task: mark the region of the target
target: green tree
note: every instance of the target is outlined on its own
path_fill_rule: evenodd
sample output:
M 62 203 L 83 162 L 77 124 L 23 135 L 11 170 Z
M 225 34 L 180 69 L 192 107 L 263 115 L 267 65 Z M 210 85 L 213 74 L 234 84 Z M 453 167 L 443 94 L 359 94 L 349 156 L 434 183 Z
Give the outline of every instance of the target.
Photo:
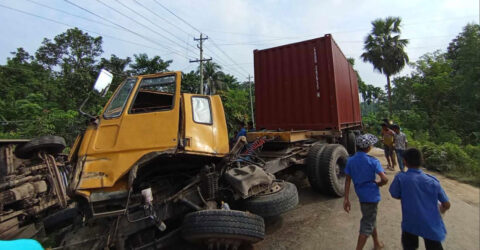
M 364 48 L 365 52 L 361 54 L 363 61 L 372 63 L 373 67 L 381 73 L 385 75 L 387 79 L 387 90 L 390 116 L 392 116 L 391 89 L 390 77 L 401 71 L 408 62 L 409 60 L 407 55 L 404 50 L 408 42 L 408 40 L 400 38 L 401 31 L 400 27 L 401 19 L 398 17 L 388 17 L 385 19 L 377 19 L 372 22 L 372 30 L 365 39 L 364 44 Z
M 35 54 L 36 61 L 48 69 L 61 69 L 56 74 L 60 87 L 58 92 L 62 97 L 63 101 L 58 103 L 63 110 L 72 109 L 76 109 L 79 105 L 86 97 L 90 91 L 98 73 L 96 65 L 102 52 L 102 37 L 93 37 L 77 28 L 69 29 L 63 33 L 58 35 L 52 40 L 45 38 Z M 100 102 L 96 98 L 93 102 Z
M 447 57 L 451 62 L 453 81 L 455 84 L 453 90 L 457 97 L 456 101 L 459 108 L 457 113 L 456 120 L 461 121 L 463 132 L 462 130 L 463 137 L 471 143 L 480 143 L 480 139 L 476 139 L 480 133 L 480 96 L 479 92 L 480 86 L 480 25 L 476 24 L 467 24 L 464 28 L 462 32 L 452 41 L 448 47 Z
M 182 82 L 181 91 L 185 93 L 199 93 L 200 81 L 200 77 L 198 73 L 194 71 L 190 71 L 189 73 L 183 73 L 182 76 Z
M 222 90 L 226 87 L 223 81 L 225 75 L 221 70 L 221 66 L 214 62 L 210 61 L 209 61 L 205 63 L 203 67 L 204 71 L 204 80 L 205 78 L 210 89 L 210 94 L 215 94 L 218 90 Z
M 142 53 L 140 54 L 135 54 L 134 57 L 134 63 L 130 64 L 131 72 L 133 75 L 137 75 L 150 74 L 164 72 L 168 71 L 168 68 L 172 62 L 172 60 L 169 60 L 165 61 L 159 56 L 154 56 L 154 57 L 150 59 L 146 53 Z
M 109 59 L 101 58 L 100 62 L 98 65 L 98 72 L 99 70 L 104 68 L 110 72 L 114 75 L 112 83 L 109 90 L 113 91 L 117 88 L 120 83 L 129 75 L 127 71 L 126 70 L 127 66 L 131 63 L 131 59 L 132 58 L 128 57 L 124 59 L 120 58 L 113 54 L 112 54 Z

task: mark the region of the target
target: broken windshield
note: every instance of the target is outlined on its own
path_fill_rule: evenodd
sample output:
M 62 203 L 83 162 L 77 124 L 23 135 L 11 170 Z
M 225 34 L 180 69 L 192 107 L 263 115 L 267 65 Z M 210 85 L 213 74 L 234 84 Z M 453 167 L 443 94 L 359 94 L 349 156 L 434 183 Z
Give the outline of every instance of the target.
M 128 78 L 121 86 L 112 99 L 110 103 L 104 113 L 104 118 L 114 118 L 120 116 L 123 111 L 129 96 L 131 92 L 134 87 L 137 80 L 137 78 Z

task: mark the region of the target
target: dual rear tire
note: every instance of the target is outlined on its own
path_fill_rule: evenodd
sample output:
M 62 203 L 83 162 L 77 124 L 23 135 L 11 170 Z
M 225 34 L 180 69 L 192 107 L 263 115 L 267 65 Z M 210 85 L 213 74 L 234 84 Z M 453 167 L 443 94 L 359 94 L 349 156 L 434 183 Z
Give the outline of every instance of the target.
M 307 158 L 307 176 L 311 186 L 315 191 L 337 197 L 342 197 L 345 192 L 344 188 L 345 180 L 345 174 L 344 170 L 348 159 L 348 152 L 341 144 L 315 144 L 310 149 Z

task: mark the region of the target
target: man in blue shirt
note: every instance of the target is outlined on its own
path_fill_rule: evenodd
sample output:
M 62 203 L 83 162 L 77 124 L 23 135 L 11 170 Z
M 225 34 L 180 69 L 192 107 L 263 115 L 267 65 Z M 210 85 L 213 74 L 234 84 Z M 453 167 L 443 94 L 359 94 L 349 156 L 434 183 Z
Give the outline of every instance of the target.
M 392 197 L 401 200 L 402 212 L 402 245 L 405 250 L 418 249 L 418 236 L 423 237 L 426 249 L 431 250 L 443 249 L 441 243 L 445 238 L 446 234 L 446 230 L 440 213 L 443 213 L 450 208 L 450 204 L 446 195 L 438 180 L 433 176 L 423 173 L 419 168 L 422 163 L 422 156 L 420 151 L 414 148 L 410 148 L 404 152 L 403 156 L 404 162 L 408 168 L 408 171 L 397 174 L 389 189 Z
M 380 162 L 374 157 L 367 154 L 378 140 L 374 135 L 368 134 L 357 136 L 356 143 L 358 150 L 356 154 L 348 159 L 345 171 L 346 176 L 345 187 L 344 209 L 347 213 L 351 210 L 351 205 L 349 199 L 350 182 L 353 180 L 355 191 L 359 199 L 362 214 L 362 218 L 360 222 L 360 230 L 356 250 L 364 249 L 363 248 L 369 236 L 372 235 L 374 242 L 374 249 L 382 249 L 384 244 L 379 241 L 376 226 L 376 221 L 378 202 L 381 200 L 379 187 L 385 185 L 388 181 Z M 380 180 L 376 182 L 376 175 L 380 175 Z

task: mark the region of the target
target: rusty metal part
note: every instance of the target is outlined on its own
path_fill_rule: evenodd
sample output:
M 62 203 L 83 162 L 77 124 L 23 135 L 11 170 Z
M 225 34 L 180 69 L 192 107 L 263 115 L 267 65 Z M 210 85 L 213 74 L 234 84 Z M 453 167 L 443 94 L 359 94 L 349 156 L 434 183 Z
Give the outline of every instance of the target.
M 17 186 L 23 184 L 27 182 L 37 181 L 43 178 L 42 177 L 41 175 L 37 175 L 35 176 L 27 176 L 22 178 L 23 177 L 19 176 L 21 178 L 6 181 L 5 182 L 0 184 L 0 190 Z
M 30 198 L 32 198 L 38 194 L 39 194 L 43 193 L 47 191 L 47 183 L 44 181 L 38 181 L 36 182 L 30 183 L 26 183 L 22 185 L 8 190 L 0 193 L 0 200 L 3 204 L 7 205 L 12 203 L 18 201 Z
M 67 199 L 66 188 L 63 182 L 56 163 L 55 158 L 51 155 L 44 152 L 39 152 L 39 156 L 45 163 L 49 172 L 51 179 L 52 177 L 52 182 L 55 193 L 58 199 L 59 203 L 62 208 L 65 208 L 67 205 Z
M 42 200 L 38 205 L 31 207 L 30 208 L 26 210 L 29 214 L 34 215 L 39 213 L 50 207 L 51 207 L 57 204 L 57 201 L 53 199 L 51 200 L 47 200 L 49 201 Z
M 41 154 L 43 158 L 32 157 L 31 159 L 21 159 L 16 157 L 14 153 L 15 149 L 22 143 L 28 142 L 30 140 L 13 141 L 9 140 L 0 142 L 0 239 L 8 239 L 36 237 L 41 230 L 42 226 L 37 226 L 38 219 L 54 211 L 52 208 L 61 204 L 57 196 L 62 192 L 57 192 L 56 188 L 61 186 L 65 181 L 65 176 L 68 167 L 62 161 L 65 159 L 61 155 L 57 159 L 50 155 L 46 154 Z M 66 196 L 63 196 L 64 203 L 66 205 Z M 59 166 L 63 170 L 58 170 Z
M 9 239 L 15 236 L 16 235 L 19 228 L 19 222 L 20 224 L 18 217 L 14 217 L 10 219 L 1 223 L 0 224 L 0 239 Z

